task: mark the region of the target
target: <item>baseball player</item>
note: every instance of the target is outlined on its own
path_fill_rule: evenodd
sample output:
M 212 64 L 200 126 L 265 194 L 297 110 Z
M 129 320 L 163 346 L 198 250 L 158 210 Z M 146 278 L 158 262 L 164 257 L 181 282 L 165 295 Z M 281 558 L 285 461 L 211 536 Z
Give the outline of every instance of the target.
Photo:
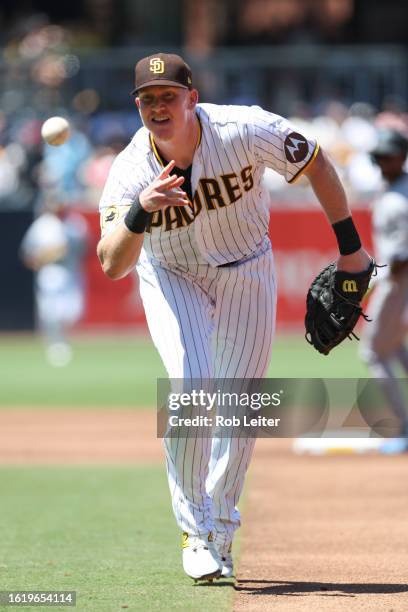
M 59 368 L 68 364 L 72 358 L 72 350 L 65 333 L 81 318 L 84 308 L 84 284 L 82 270 L 82 263 L 88 240 L 88 232 L 85 220 L 79 213 L 72 212 L 64 203 L 47 203 L 40 214 L 29 227 L 23 238 L 20 249 L 22 259 L 26 266 L 35 272 L 35 290 L 38 324 L 46 342 L 46 353 L 49 364 Z
M 268 367 L 275 324 L 276 282 L 269 232 L 268 196 L 261 184 L 266 167 L 273 169 L 292 183 L 303 173 L 307 175 L 335 230 L 342 251 L 337 264 L 351 272 L 366 269 L 371 260 L 362 247 L 351 217 L 343 189 L 331 164 L 316 142 L 299 133 L 288 121 L 259 107 L 225 106 L 199 103 L 189 66 L 177 55 L 159 53 L 142 59 L 136 64 L 134 96 L 144 125 L 114 162 L 100 202 L 102 235 L 97 252 L 104 272 L 112 279 L 122 278 L 137 266 L 141 294 L 151 335 L 171 379 L 194 380 L 263 378 Z M 234 533 L 241 523 L 237 506 L 254 446 L 254 438 L 207 437 L 194 430 L 188 438 L 166 436 L 164 441 L 169 484 L 176 520 L 183 533 L 183 567 L 188 576 L 199 579 L 233 575 L 231 548 Z
M 378 131 L 378 142 L 372 153 L 372 159 L 379 167 L 386 183 L 385 191 L 374 201 L 373 214 L 373 224 L 374 240 L 378 261 L 387 264 L 378 278 L 368 312 L 373 322 L 366 326 L 361 347 L 361 355 L 368 365 L 373 375 L 378 381 L 390 405 L 401 424 L 401 438 L 387 441 L 380 450 L 387 453 L 408 451 L 408 411 L 400 386 L 393 370 L 394 362 L 399 362 L 408 374 L 408 351 L 404 343 L 405 335 L 408 329 L 407 307 L 408 303 L 408 174 L 403 170 L 408 150 L 408 140 L 400 133 L 391 129 L 383 129 Z

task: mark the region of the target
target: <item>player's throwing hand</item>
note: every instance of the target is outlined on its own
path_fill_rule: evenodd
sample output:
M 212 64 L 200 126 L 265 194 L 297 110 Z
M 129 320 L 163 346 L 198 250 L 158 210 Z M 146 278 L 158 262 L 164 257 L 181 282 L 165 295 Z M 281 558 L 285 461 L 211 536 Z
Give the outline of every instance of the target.
M 180 187 L 184 181 L 184 177 L 180 177 L 170 174 L 175 166 L 175 162 L 173 159 L 165 166 L 161 172 L 151 184 L 140 193 L 139 202 L 146 212 L 153 212 L 168 206 L 182 206 L 189 205 L 190 203 L 185 192 L 180 189 Z

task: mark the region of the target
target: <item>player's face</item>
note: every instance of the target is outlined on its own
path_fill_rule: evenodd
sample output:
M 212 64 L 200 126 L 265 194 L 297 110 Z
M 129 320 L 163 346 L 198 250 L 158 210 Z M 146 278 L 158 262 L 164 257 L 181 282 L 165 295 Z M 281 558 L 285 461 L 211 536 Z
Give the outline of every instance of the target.
M 385 179 L 390 182 L 397 179 L 402 173 L 405 160 L 405 155 L 379 155 L 374 157 L 375 162 L 380 168 L 382 174 Z
M 179 134 L 191 124 L 191 116 L 194 112 L 198 97 L 196 90 L 188 90 L 180 87 L 164 86 L 153 86 L 144 88 L 136 99 L 136 104 L 140 112 L 142 120 L 147 129 L 159 140 L 171 140 L 175 134 Z

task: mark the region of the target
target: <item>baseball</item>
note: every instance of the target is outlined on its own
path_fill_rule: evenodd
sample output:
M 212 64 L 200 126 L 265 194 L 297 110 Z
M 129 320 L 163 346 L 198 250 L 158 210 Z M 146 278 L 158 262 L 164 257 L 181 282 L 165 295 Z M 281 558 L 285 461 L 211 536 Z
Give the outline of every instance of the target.
M 66 142 L 69 137 L 70 133 L 70 127 L 68 122 L 65 118 L 58 116 L 54 116 L 45 121 L 42 126 L 41 131 L 42 138 L 49 144 L 54 146 L 58 146 Z

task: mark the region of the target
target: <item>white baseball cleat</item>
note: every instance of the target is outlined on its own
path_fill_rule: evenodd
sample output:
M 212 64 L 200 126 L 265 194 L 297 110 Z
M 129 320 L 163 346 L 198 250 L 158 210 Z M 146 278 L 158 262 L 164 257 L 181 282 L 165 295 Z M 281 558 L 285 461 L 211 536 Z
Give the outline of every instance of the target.
M 211 532 L 206 536 L 194 536 L 184 532 L 182 541 L 183 555 L 183 568 L 186 574 L 195 580 L 211 580 L 220 576 L 222 570 L 222 566 L 213 541 Z

